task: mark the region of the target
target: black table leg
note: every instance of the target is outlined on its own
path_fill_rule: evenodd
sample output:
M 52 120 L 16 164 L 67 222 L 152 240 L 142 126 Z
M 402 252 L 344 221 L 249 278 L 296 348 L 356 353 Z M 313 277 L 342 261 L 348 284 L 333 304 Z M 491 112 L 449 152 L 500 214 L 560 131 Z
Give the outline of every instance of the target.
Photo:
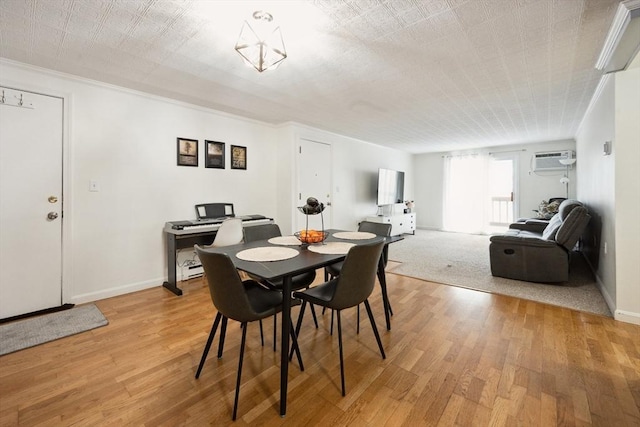
M 282 327 L 281 338 L 281 374 L 280 407 L 280 413 L 281 417 L 284 417 L 286 413 L 288 377 L 288 364 L 289 360 L 288 356 L 289 350 L 289 342 L 291 319 L 291 296 L 292 280 L 291 276 L 285 276 L 283 282 L 283 305 L 281 327 Z
M 381 287 L 383 303 L 386 323 L 387 330 L 391 330 L 390 319 L 390 306 L 388 298 L 386 282 L 384 260 L 380 257 L 377 274 Z

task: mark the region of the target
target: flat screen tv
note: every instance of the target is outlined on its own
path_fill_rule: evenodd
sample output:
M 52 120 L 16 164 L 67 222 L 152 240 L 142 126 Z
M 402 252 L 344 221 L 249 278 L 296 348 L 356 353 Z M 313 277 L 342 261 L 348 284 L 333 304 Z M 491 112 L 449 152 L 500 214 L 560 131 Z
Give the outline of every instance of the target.
M 404 199 L 404 173 L 405 172 L 379 168 L 378 173 L 377 200 L 377 206 L 391 205 L 394 204 L 403 203 Z

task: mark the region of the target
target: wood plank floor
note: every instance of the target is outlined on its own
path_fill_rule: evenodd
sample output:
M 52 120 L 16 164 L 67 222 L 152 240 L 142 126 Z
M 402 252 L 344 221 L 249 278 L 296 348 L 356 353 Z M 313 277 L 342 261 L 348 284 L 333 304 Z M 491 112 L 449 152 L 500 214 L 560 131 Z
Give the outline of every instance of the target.
M 330 314 L 321 315 L 319 329 L 315 329 L 310 315 L 305 317 L 300 343 L 306 370 L 301 373 L 296 362 L 290 366 L 288 413 L 284 419 L 279 416 L 279 352 L 272 352 L 272 321 L 265 321 L 265 347 L 260 346 L 258 324 L 250 324 L 237 422 L 230 422 L 240 337 L 239 324 L 230 321 L 224 356 L 218 361 L 213 348 L 199 381 L 193 377 L 215 313 L 206 287 L 200 278 L 181 285 L 186 293 L 180 298 L 159 287 L 96 302 L 110 322 L 105 327 L 0 357 L 0 426 L 199 426 L 212 425 L 455 426 L 640 426 L 640 327 L 602 317 L 515 298 L 489 294 L 387 274 L 393 311 L 392 330 L 386 332 L 379 291 L 370 298 L 388 357 L 382 361 L 363 309 L 360 335 L 355 335 L 355 309 L 343 314 L 347 395 L 341 397 L 337 337 L 329 335 Z

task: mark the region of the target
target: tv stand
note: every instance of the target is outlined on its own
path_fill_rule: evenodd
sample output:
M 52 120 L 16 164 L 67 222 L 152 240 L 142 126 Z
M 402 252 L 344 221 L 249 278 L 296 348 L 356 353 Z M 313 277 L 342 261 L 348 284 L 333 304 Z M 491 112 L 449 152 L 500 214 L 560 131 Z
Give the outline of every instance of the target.
M 416 213 L 412 213 L 389 215 L 384 215 L 368 217 L 366 219 L 367 221 L 381 223 L 387 223 L 392 225 L 391 234 L 393 236 L 410 233 L 415 235 L 416 223 Z

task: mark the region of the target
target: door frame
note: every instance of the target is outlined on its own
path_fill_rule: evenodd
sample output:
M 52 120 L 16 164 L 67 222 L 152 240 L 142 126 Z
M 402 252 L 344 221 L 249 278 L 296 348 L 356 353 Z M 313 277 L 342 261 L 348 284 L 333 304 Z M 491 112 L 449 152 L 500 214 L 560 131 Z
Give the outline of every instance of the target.
M 62 230 L 61 239 L 61 255 L 62 259 L 61 274 L 61 304 L 69 303 L 73 300 L 72 288 L 72 248 L 73 225 L 72 218 L 72 190 L 71 179 L 72 173 L 71 162 L 70 123 L 72 96 L 71 92 L 65 92 L 43 87 L 32 83 L 21 82 L 9 79 L 0 79 L 0 85 L 14 90 L 62 99 L 62 186 L 62 195 L 61 226 Z

